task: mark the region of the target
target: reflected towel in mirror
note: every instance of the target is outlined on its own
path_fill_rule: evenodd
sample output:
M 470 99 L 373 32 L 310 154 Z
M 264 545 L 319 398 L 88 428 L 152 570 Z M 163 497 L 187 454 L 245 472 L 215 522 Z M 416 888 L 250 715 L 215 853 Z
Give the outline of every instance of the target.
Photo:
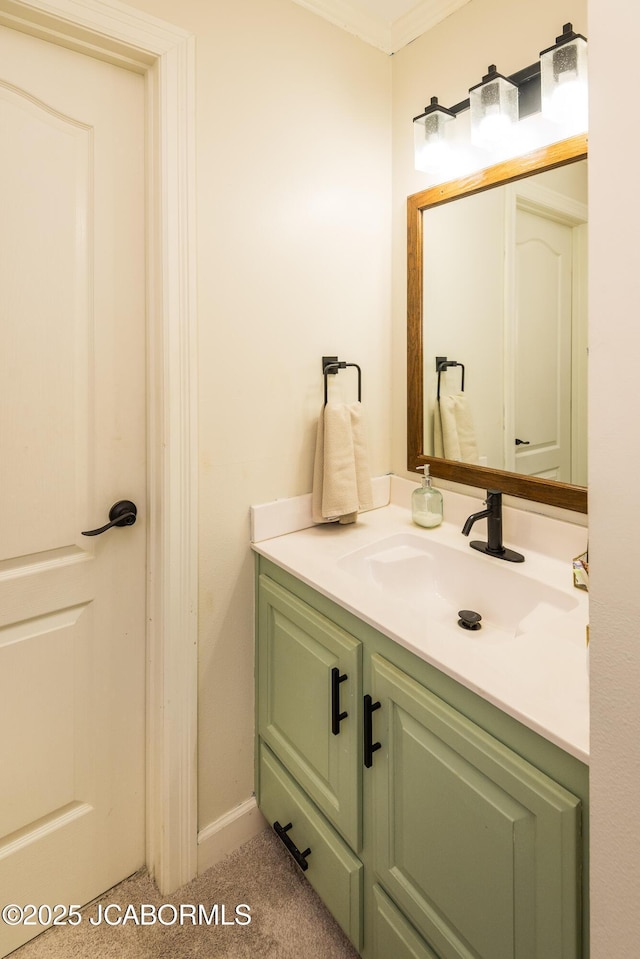
M 349 404 L 329 402 L 322 408 L 319 418 L 315 454 L 312 499 L 312 516 L 314 523 L 324 523 L 337 520 L 343 524 L 356 522 L 358 510 L 372 509 L 373 501 L 364 416 L 360 401 Z
M 473 421 L 466 394 L 461 392 L 441 396 L 434 410 L 434 455 L 452 460 L 475 464 L 479 463 L 479 457 Z

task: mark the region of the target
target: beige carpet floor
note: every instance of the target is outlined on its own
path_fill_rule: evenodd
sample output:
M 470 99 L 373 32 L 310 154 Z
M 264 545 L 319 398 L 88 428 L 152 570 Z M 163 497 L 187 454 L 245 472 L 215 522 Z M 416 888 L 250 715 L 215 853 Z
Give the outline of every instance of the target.
M 273 832 L 268 828 L 207 872 L 168 897 L 162 897 L 146 873 L 139 873 L 110 890 L 99 900 L 83 909 L 81 924 L 50 929 L 13 953 L 11 959 L 301 959 L 357 959 L 357 954 Z M 103 916 L 106 905 L 115 904 L 106 914 L 113 920 L 124 915 L 127 906 L 132 903 L 139 917 L 142 903 L 148 904 L 147 917 L 157 916 L 161 905 L 166 904 L 159 914 L 168 923 L 180 907 L 202 904 L 207 916 L 211 916 L 211 906 L 218 904 L 218 924 L 191 923 L 187 914 L 183 923 L 137 925 L 132 921 L 110 927 L 104 920 L 95 926 L 88 921 Z M 221 905 L 225 906 L 224 916 L 227 923 L 234 921 L 239 904 L 250 906 L 251 923 L 244 923 L 248 910 L 239 910 L 238 917 L 244 924 L 221 925 Z

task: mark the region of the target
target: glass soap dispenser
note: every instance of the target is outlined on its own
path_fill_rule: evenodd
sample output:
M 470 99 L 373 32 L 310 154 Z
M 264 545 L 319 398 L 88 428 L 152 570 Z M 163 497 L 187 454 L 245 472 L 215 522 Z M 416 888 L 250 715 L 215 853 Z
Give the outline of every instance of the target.
M 443 497 L 440 491 L 431 486 L 431 480 L 428 464 L 416 468 L 424 471 L 422 486 L 414 490 L 412 494 L 412 519 L 418 525 L 428 528 L 437 527 L 443 520 Z

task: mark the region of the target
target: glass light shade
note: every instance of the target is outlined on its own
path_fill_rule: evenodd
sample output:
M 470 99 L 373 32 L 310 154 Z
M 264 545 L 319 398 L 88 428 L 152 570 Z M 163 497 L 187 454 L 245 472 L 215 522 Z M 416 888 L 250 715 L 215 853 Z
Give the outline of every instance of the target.
M 518 90 L 516 85 L 496 72 L 495 66 L 490 66 L 488 74 L 483 78 L 483 82 L 470 89 L 469 93 L 471 116 L 471 141 L 473 145 L 486 148 L 498 147 L 508 139 L 518 119 Z
M 449 110 L 438 105 L 437 97 L 431 97 L 431 106 L 426 108 L 424 113 L 413 120 L 414 134 L 414 147 L 415 169 L 422 172 L 433 173 L 439 172 L 447 162 L 450 152 L 450 148 L 445 140 L 446 134 L 445 129 L 448 123 L 455 118 L 454 114 Z
M 542 110 L 543 116 L 566 127 L 568 132 L 581 132 L 587 129 L 588 119 L 587 41 L 583 36 L 574 34 L 570 24 L 566 24 L 562 36 L 558 38 L 555 46 L 540 54 Z

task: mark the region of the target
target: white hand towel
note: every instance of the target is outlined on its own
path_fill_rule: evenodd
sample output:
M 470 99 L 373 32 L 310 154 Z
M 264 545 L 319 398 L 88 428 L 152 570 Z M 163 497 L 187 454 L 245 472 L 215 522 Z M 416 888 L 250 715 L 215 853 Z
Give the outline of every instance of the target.
M 329 401 L 322 409 L 319 417 L 315 455 L 312 500 L 312 518 L 315 523 L 323 523 L 336 520 L 343 524 L 355 522 L 359 510 L 372 508 L 373 502 L 363 411 L 360 402 L 348 405 Z
M 479 463 L 479 458 L 472 416 L 466 395 L 462 392 L 452 394 L 442 395 L 434 411 L 434 451 L 436 456 L 443 456 L 448 459 L 474 464 Z

